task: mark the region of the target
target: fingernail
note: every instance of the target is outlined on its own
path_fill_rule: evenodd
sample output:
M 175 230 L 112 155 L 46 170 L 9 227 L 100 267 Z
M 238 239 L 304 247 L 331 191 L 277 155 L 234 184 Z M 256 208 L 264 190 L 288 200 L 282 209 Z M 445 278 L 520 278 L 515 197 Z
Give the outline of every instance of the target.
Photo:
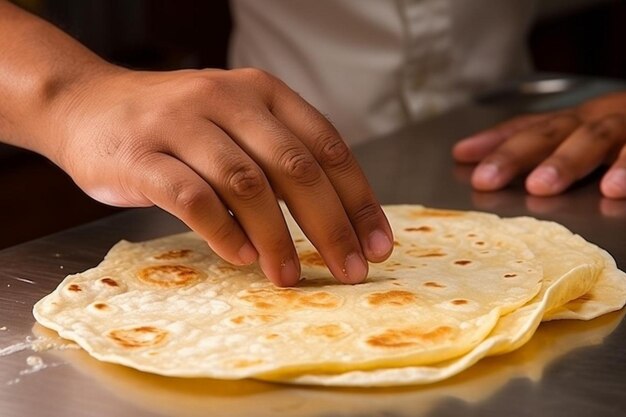
M 390 251 L 392 247 L 392 243 L 387 234 L 380 230 L 375 230 L 369 234 L 367 243 L 369 252 L 376 257 L 380 257 L 386 255 Z
M 346 279 L 347 283 L 355 284 L 364 281 L 367 275 L 367 266 L 366 262 L 363 258 L 359 253 L 354 252 L 347 256 L 344 265 L 343 274 Z
M 238 252 L 238 255 L 242 265 L 249 265 L 255 262 L 258 257 L 258 253 L 254 247 L 248 242 L 242 246 Z
M 300 279 L 298 267 L 293 259 L 289 259 L 281 263 L 281 272 L 280 270 L 281 283 L 284 285 L 295 285 Z
M 488 185 L 491 187 L 495 187 L 499 186 L 500 175 L 500 171 L 497 165 L 493 164 L 485 164 L 477 166 L 474 176 L 474 180 L 482 184 L 480 185 Z
M 536 169 L 530 174 L 527 181 L 531 187 L 538 187 L 540 192 L 553 192 L 558 191 L 559 176 L 557 171 L 554 167 L 550 166 L 543 166 Z
M 611 197 L 621 197 L 626 196 L 626 169 L 619 168 L 611 170 L 607 173 L 603 181 L 603 188 L 610 192 Z

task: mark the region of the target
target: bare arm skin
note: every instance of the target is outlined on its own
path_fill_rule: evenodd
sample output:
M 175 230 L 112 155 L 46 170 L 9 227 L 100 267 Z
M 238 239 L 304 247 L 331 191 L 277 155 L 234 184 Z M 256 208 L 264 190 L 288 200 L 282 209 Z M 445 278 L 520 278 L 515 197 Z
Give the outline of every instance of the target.
M 133 71 L 109 64 L 52 25 L 0 0 L 0 136 L 5 142 L 41 153 L 66 171 L 85 192 L 97 200 L 110 205 L 139 207 L 157 205 L 178 217 L 203 237 L 222 258 L 239 265 L 257 262 L 271 281 L 282 286 L 297 284 L 301 268 L 275 196 L 281 194 L 296 219 L 321 254 L 334 276 L 343 283 L 358 283 L 367 276 L 367 261 L 380 262 L 390 255 L 393 239 L 390 227 L 363 174 L 338 132 L 323 116 L 277 78 L 257 69 L 154 72 Z

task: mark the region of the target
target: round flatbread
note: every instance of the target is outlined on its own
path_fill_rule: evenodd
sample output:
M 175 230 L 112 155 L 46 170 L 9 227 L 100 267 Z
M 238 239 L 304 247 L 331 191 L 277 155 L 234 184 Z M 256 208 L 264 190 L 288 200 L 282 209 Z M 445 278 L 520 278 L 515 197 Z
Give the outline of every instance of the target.
M 96 358 L 163 375 L 233 379 L 248 377 L 312 373 L 333 373 L 434 364 L 460 357 L 475 349 L 492 331 L 501 316 L 522 307 L 542 289 L 543 267 L 524 241 L 502 230 L 499 217 L 467 212 L 428 209 L 420 206 L 390 206 L 385 208 L 395 233 L 395 252 L 385 263 L 372 265 L 367 283 L 351 286 L 336 283 L 315 250 L 292 220 L 288 220 L 302 263 L 302 280 L 296 288 L 274 288 L 256 267 L 236 268 L 219 259 L 197 235 L 188 233 L 141 243 L 119 242 L 98 267 L 66 278 L 54 292 L 37 303 L 33 312 L 40 323 L 75 341 Z

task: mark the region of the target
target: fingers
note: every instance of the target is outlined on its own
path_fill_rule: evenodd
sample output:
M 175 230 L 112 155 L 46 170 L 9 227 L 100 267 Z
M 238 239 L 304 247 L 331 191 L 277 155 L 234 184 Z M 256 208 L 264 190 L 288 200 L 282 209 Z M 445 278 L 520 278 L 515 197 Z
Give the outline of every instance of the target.
M 613 114 L 581 126 L 570 136 L 545 160 L 529 175 L 526 181 L 526 187 L 529 193 L 540 196 L 554 195 L 562 192 L 573 183 L 587 175 L 607 160 L 607 156 L 617 149 L 626 139 L 626 116 Z M 607 176 L 603 186 L 613 196 L 621 195 L 618 189 L 624 180 L 619 180 L 620 169 L 616 168 L 611 174 Z M 615 164 L 619 166 L 619 161 Z
M 333 274 L 339 281 L 347 283 L 357 283 L 366 279 L 368 267 L 357 238 L 340 199 L 327 176 L 315 158 L 297 137 L 267 111 L 259 108 L 253 113 L 257 116 L 241 122 L 236 128 L 229 129 L 228 133 L 237 143 L 264 171 L 273 187 L 283 196 L 290 210 L 307 236 L 315 246 Z
M 602 194 L 608 198 L 621 199 L 626 198 L 626 145 L 623 145 L 618 157 L 611 167 L 601 180 L 600 187 Z
M 203 122 L 188 131 L 179 132 L 181 136 L 192 138 L 184 141 L 177 141 L 171 145 L 174 154 L 192 168 L 216 193 L 233 214 L 247 235 L 259 254 L 259 265 L 267 277 L 275 284 L 281 286 L 295 285 L 300 277 L 300 272 L 298 258 L 276 198 L 264 173 L 255 161 L 251 158 L 218 127 L 208 122 Z
M 514 118 L 498 125 L 490 129 L 480 132 L 461 140 L 455 144 L 452 151 L 454 159 L 458 162 L 467 163 L 475 163 L 480 161 L 490 154 L 500 145 L 510 137 L 531 126 L 546 120 L 550 116 L 546 114 L 538 115 L 527 115 Z
M 500 189 L 506 185 L 516 176 L 531 169 L 551 154 L 559 145 L 568 136 L 578 127 L 580 122 L 577 117 L 567 114 L 560 114 L 550 119 L 533 125 L 528 129 L 520 132 L 509 138 L 483 159 L 473 172 L 472 179 L 472 184 L 477 190 L 490 191 Z
M 370 262 L 381 262 L 389 256 L 393 248 L 393 235 L 387 220 L 366 178 L 350 150 L 331 123 L 321 114 L 284 85 L 279 85 L 280 92 L 272 96 L 271 106 L 272 112 L 304 145 L 319 165 L 337 194 L 355 232 L 365 255 Z
M 226 260 L 234 264 L 243 265 L 253 263 L 259 255 L 239 225 L 228 212 L 218 197 L 208 184 L 186 165 L 173 157 L 160 153 L 153 153 L 136 166 L 134 177 L 130 181 L 132 187 L 141 191 L 144 197 L 182 220 L 205 239 L 216 253 Z
M 392 247 L 392 237 L 390 228 L 363 175 L 358 168 L 347 148 L 340 140 L 338 134 L 327 121 L 280 81 L 258 70 L 240 70 L 233 73 L 242 80 L 242 85 L 252 85 L 265 98 L 261 103 L 224 107 L 221 111 L 213 112 L 208 118 L 221 128 L 256 162 L 266 175 L 273 189 L 284 198 L 296 220 L 319 251 L 335 277 L 343 282 L 360 282 L 366 277 L 368 268 L 365 255 L 373 261 L 381 261 L 389 255 Z

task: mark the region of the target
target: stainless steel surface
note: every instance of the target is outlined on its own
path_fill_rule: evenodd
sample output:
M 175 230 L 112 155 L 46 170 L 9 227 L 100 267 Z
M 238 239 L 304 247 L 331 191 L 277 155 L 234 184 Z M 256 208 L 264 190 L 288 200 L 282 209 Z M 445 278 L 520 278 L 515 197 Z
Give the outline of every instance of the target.
M 141 240 L 185 229 L 178 221 L 154 208 L 131 211 L 0 252 L 0 416 L 178 416 L 447 416 L 470 415 L 493 416 L 620 416 L 626 414 L 626 328 L 620 311 L 590 322 L 562 322 L 543 325 L 529 344 L 515 353 L 485 360 L 466 372 L 446 382 L 430 386 L 379 390 L 335 390 L 275 385 L 249 381 L 229 382 L 197 379 L 187 380 L 154 376 L 93 360 L 80 351 L 55 349 L 40 352 L 27 349 L 7 353 L 29 345 L 27 338 L 41 336 L 42 329 L 34 328 L 31 308 L 37 300 L 52 290 L 65 275 L 86 269 L 96 264 L 111 245 L 120 239 Z M 475 107 L 471 106 L 419 125 L 415 125 L 359 148 L 355 152 L 383 203 L 417 203 L 438 207 L 485 210 L 505 215 L 530 215 L 559 222 L 611 252 L 622 269 L 626 268 L 626 202 L 603 199 L 597 191 L 597 175 L 565 195 L 552 198 L 527 197 L 520 183 L 498 193 L 476 193 L 467 185 L 471 168 L 454 165 L 450 157 L 450 147 L 459 137 L 509 116 L 516 106 Z M 35 356 L 41 359 L 46 367 L 39 370 Z

